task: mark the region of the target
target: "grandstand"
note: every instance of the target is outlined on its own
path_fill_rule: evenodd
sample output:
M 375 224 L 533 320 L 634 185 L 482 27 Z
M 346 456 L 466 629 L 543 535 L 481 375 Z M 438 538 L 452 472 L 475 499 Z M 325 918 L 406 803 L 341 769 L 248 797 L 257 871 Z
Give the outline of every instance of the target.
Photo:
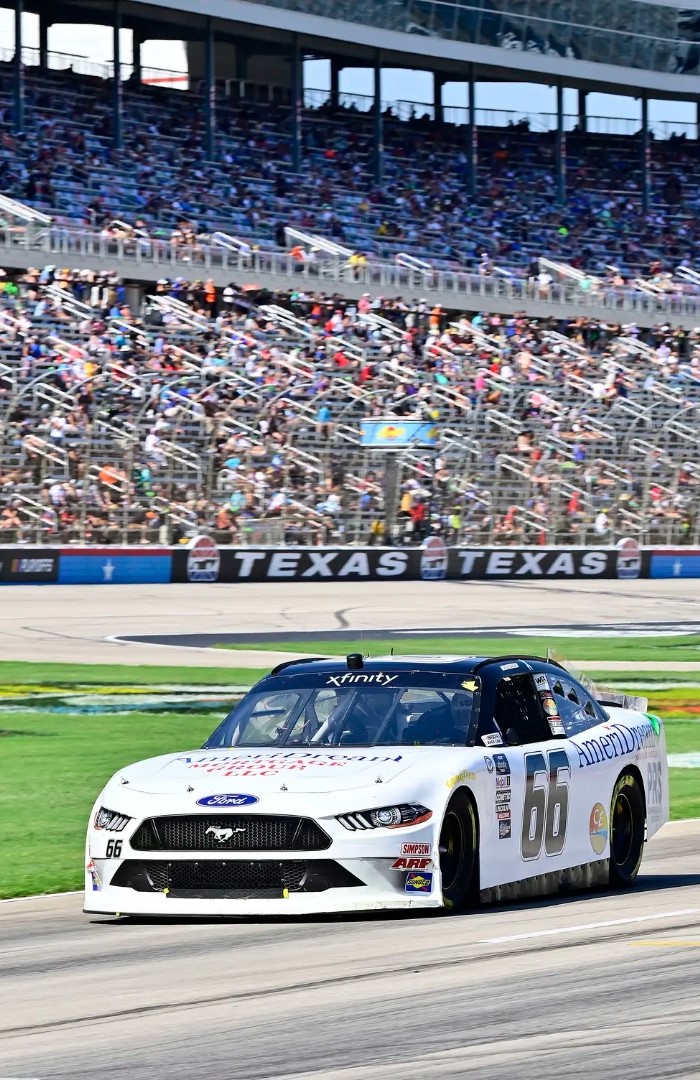
M 118 51 L 111 71 L 74 63 L 60 69 L 48 49 L 47 9 L 40 4 L 40 51 L 0 60 L 0 252 L 6 272 L 0 304 L 0 537 L 6 542 L 161 542 L 204 531 L 232 543 L 416 543 L 433 532 L 458 543 L 607 543 L 627 535 L 653 543 L 698 543 L 700 337 L 699 147 L 696 138 L 651 139 L 648 97 L 700 97 L 694 24 L 668 6 L 626 2 L 635 19 L 616 56 L 616 32 L 595 5 L 586 5 L 587 33 L 562 21 L 545 28 L 534 1 L 484 4 L 474 25 L 469 4 L 333 4 L 276 0 L 254 6 L 230 1 L 231 20 L 176 2 L 162 21 L 155 4 L 116 3 L 109 13 L 115 30 L 130 26 L 137 40 L 178 35 L 189 42 L 191 89 L 175 90 L 142 83 L 138 58 L 125 80 Z M 474 92 L 480 78 L 513 78 L 518 71 L 532 80 L 559 80 L 553 130 L 542 131 L 515 115 L 509 127 L 479 124 Z M 402 453 L 397 484 L 359 440 L 362 420 L 379 417 L 431 420 L 440 431 L 439 450 Z M 381 66 L 415 57 L 419 34 L 422 65 L 436 73 L 433 117 L 381 100 Z M 635 86 L 643 100 L 639 131 L 613 134 L 593 131 L 584 107 L 587 90 Z M 341 101 L 337 76 L 344 62 L 374 66 L 377 94 L 368 103 Z M 302 57 L 332 56 L 331 94 L 303 96 Z M 465 116 L 448 118 L 439 93 L 444 81 L 460 77 L 470 86 Z M 582 93 L 574 130 L 565 131 L 563 76 Z M 77 8 L 51 4 L 53 22 Z M 85 17 L 103 18 L 102 9 L 84 2 Z

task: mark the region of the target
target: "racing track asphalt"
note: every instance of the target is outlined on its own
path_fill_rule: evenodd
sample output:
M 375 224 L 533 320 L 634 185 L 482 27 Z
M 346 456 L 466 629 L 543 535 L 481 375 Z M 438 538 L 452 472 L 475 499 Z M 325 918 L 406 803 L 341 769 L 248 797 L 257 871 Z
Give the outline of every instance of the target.
M 10 660 L 170 665 L 259 667 L 289 659 L 291 654 L 271 651 L 236 651 L 186 647 L 246 632 L 281 633 L 292 639 L 303 633 L 338 630 L 377 631 L 391 625 L 395 630 L 480 628 L 492 632 L 514 627 L 556 628 L 590 627 L 598 621 L 602 634 L 608 624 L 618 632 L 621 624 L 698 627 L 700 612 L 698 582 L 677 580 L 577 581 L 401 582 L 301 582 L 132 586 L 13 586 L 0 590 L 0 659 Z M 186 638 L 164 647 L 165 636 L 186 634 Z M 160 642 L 129 641 L 130 636 Z M 664 663 L 655 661 L 651 666 L 661 671 Z M 686 666 L 672 662 L 674 670 Z
M 465 916 L 391 917 L 238 923 L 120 921 L 84 916 L 77 894 L 0 904 L 0 1078 L 158 1080 L 436 1080 L 455 1077 L 620 1080 L 700 1076 L 700 821 L 670 825 L 648 845 L 639 886 L 627 894 L 590 893 L 554 900 L 489 908 Z M 602 611 L 601 622 L 687 622 L 697 617 L 697 592 L 692 583 L 646 581 L 519 584 L 386 583 L 302 586 L 13 587 L 2 592 L 0 659 L 211 665 L 212 651 L 105 641 L 108 635 L 233 632 L 243 627 L 257 632 L 381 627 L 552 626 L 589 624 Z M 216 663 L 245 664 L 244 653 L 222 652 Z
M 78 895 L 0 904 L 0 1076 L 49 1080 L 156 1080 L 423 1080 L 469 1076 L 482 1080 L 587 1078 L 697 1078 L 700 1074 L 700 821 L 669 825 L 648 847 L 638 888 L 625 894 L 593 893 L 514 906 L 497 906 L 461 916 L 335 918 L 298 921 L 148 923 L 83 916 Z

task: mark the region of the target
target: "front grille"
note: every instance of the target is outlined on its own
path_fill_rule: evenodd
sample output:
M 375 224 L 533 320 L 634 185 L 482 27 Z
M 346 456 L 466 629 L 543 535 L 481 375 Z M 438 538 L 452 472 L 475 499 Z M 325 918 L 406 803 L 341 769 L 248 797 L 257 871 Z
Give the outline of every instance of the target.
M 162 817 L 147 819 L 136 830 L 130 842 L 133 849 L 143 851 L 317 851 L 329 848 L 332 840 L 313 820 L 294 816 L 276 816 L 238 813 L 213 816 L 202 814 Z
M 112 886 L 129 888 L 139 892 L 160 892 L 175 898 L 281 898 L 285 892 L 321 892 L 331 888 L 362 886 L 362 882 L 333 860 L 292 860 L 221 861 L 217 860 L 187 861 L 125 860 L 118 868 L 111 882 Z

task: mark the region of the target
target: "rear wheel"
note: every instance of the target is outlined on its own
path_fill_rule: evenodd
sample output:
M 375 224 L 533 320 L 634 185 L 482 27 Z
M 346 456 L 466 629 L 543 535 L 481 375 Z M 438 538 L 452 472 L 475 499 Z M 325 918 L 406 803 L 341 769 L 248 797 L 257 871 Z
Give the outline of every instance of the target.
M 440 863 L 443 901 L 446 908 L 457 910 L 476 900 L 478 893 L 478 829 L 476 813 L 473 802 L 465 791 L 458 791 L 451 799 L 445 812 L 439 841 Z
M 642 858 L 645 832 L 645 803 L 640 781 L 630 773 L 625 773 L 618 780 L 612 796 L 610 820 L 610 864 L 609 877 L 610 885 L 615 888 L 626 888 L 633 884 L 638 874 Z

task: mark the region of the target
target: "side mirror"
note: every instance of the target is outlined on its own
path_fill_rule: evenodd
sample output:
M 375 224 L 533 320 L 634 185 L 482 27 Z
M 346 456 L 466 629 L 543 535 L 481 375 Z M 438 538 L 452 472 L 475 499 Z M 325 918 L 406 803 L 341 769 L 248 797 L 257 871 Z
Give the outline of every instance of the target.
M 516 730 L 512 727 L 507 729 L 505 736 L 506 741 L 509 746 L 515 746 L 520 745 L 520 739 L 518 734 Z

